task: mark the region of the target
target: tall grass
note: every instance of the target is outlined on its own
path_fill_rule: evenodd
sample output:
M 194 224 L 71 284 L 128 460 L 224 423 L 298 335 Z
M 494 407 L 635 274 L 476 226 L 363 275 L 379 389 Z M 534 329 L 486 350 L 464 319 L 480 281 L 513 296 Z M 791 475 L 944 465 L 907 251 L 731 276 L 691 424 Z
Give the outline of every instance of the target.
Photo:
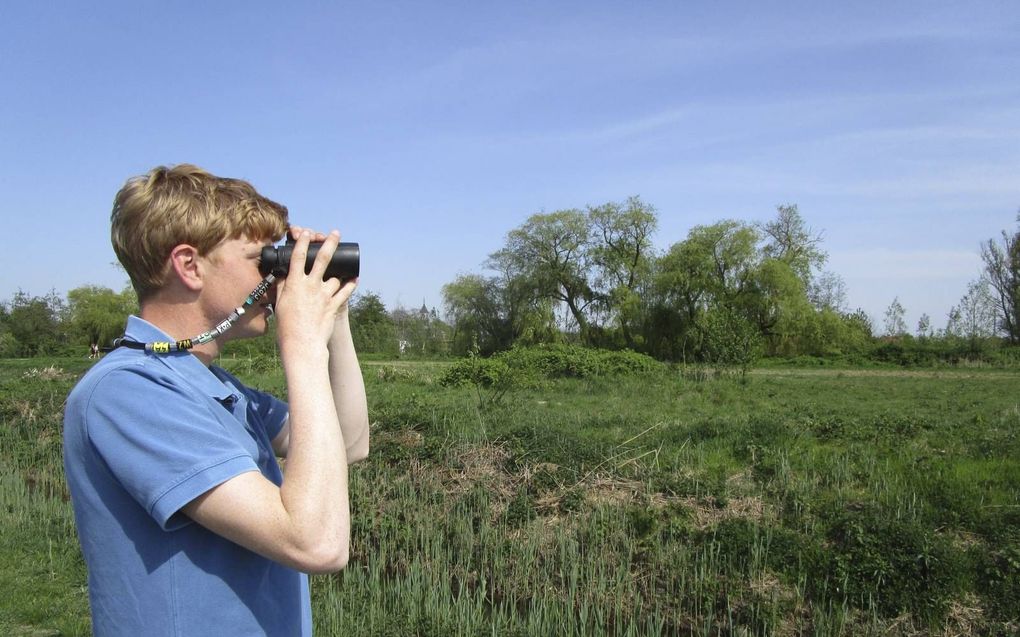
M 33 361 L 5 361 L 0 379 L 0 565 L 0 586 L 4 599 L 0 606 L 0 633 L 15 635 L 61 634 L 80 635 L 89 633 L 89 624 L 84 564 L 75 537 L 73 515 L 69 505 L 60 456 L 63 401 L 84 364 L 71 361 L 69 369 Z M 35 627 L 44 627 L 48 631 L 38 632 Z
M 660 368 L 633 375 L 546 379 L 509 387 L 443 386 L 438 365 L 366 365 L 374 448 L 369 460 L 352 468 L 353 554 L 347 571 L 312 579 L 317 635 L 709 635 L 1006 634 L 1020 630 L 1020 483 L 1020 375 L 1001 372 L 828 373 L 794 370 L 754 374 L 743 380 Z M 27 591 L 0 615 L 3 627 L 39 626 L 70 634 L 87 634 L 84 572 L 74 540 L 59 464 L 59 414 L 63 397 L 82 367 L 59 362 L 65 370 L 48 379 L 22 366 L 0 368 L 4 425 L 0 438 L 0 504 L 15 515 L 3 518 L 3 581 Z M 243 361 L 250 381 L 278 392 L 284 389 L 280 372 Z

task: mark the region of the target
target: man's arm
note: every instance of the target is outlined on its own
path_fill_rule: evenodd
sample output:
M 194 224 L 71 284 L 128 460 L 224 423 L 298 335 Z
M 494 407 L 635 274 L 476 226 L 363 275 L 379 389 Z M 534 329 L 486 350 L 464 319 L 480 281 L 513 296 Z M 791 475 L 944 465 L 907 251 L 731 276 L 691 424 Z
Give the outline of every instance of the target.
M 334 329 L 328 345 L 330 354 L 329 369 L 330 384 L 336 410 L 346 447 L 348 463 L 359 462 L 369 455 L 369 426 L 365 388 L 362 374 L 353 343 L 349 321 L 349 311 L 346 303 L 337 315 Z
M 367 401 L 363 378 L 351 336 L 347 307 L 345 306 L 337 316 L 335 329 L 329 343 L 330 360 L 329 373 L 331 389 L 346 447 L 348 464 L 358 462 L 368 457 L 370 445 L 369 423 L 367 411 Z M 289 446 L 290 422 L 289 416 L 272 443 L 275 455 L 286 458 Z
M 349 320 L 349 306 L 344 304 L 337 315 L 328 345 L 329 358 L 329 375 L 331 390 L 346 447 L 348 464 L 358 462 L 368 457 L 370 443 L 367 401 L 363 378 L 353 343 Z M 272 442 L 275 454 L 286 458 L 289 448 L 290 422 L 289 417 Z M 324 240 L 326 235 L 315 235 L 313 240 Z
M 327 572 L 343 569 L 349 556 L 350 520 L 346 447 L 330 385 L 330 345 L 338 312 L 347 302 L 355 286 L 353 282 L 343 286 L 335 279 L 321 281 L 323 273 L 340 237 L 334 231 L 320 251 L 311 272 L 306 275 L 302 268 L 293 268 L 280 285 L 278 296 L 279 340 L 289 396 L 288 454 L 283 485 L 279 488 L 257 472 L 245 472 L 213 488 L 183 507 L 185 513 L 204 527 L 266 557 L 305 572 Z M 291 258 L 303 264 L 311 234 L 302 232 Z

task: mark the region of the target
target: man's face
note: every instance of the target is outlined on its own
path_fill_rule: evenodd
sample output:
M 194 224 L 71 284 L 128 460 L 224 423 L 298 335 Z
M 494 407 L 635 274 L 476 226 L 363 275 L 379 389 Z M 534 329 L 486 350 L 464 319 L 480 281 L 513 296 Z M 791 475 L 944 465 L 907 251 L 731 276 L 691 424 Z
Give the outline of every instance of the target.
M 262 248 L 273 243 L 269 240 L 253 240 L 246 237 L 225 240 L 205 256 L 206 272 L 203 294 L 205 312 L 211 321 L 210 327 L 217 325 L 242 303 L 263 278 L 258 269 Z M 258 336 L 266 332 L 270 313 L 268 306 L 275 297 L 275 286 L 252 307 L 246 309 L 245 313 L 223 337 L 229 339 Z

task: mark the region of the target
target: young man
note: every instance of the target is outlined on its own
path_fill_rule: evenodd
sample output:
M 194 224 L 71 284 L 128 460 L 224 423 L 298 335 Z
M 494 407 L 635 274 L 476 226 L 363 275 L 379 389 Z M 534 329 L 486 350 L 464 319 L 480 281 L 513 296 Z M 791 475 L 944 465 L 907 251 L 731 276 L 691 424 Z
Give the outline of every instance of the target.
M 247 386 L 212 363 L 226 339 L 263 335 L 271 309 L 266 299 L 248 308 L 220 338 L 188 347 L 186 340 L 218 326 L 262 281 L 258 266 L 262 247 L 280 239 L 288 228 L 287 209 L 258 194 L 248 182 L 216 177 L 195 166 L 160 167 L 127 182 L 116 197 L 111 218 L 113 247 L 139 295 L 140 315 L 129 317 L 123 343 L 89 370 L 69 396 L 65 416 L 65 467 L 88 571 L 93 627 L 96 635 L 311 635 L 311 616 L 307 574 L 343 569 L 348 559 L 350 538 L 348 464 L 368 456 L 369 434 L 364 387 L 348 324 L 348 302 L 357 281 L 323 280 L 323 272 L 340 238 L 335 230 L 327 236 L 290 226 L 295 245 L 291 262 L 304 264 L 309 241 L 325 241 L 310 273 L 296 266 L 268 294 L 275 306 L 281 360 L 287 384 L 289 405 Z M 285 472 L 281 472 L 276 456 L 287 456 Z

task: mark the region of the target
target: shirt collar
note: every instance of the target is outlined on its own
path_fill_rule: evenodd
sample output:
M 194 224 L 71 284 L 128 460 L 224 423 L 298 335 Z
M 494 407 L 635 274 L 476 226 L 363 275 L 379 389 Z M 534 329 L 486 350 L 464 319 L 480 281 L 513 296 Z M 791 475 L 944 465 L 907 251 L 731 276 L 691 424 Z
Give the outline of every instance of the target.
M 179 351 L 166 354 L 145 353 L 146 356 L 152 356 L 182 376 L 199 391 L 222 402 L 232 397 L 235 393 L 194 355 L 187 351 Z M 137 316 L 130 315 L 125 330 L 125 338 L 144 343 L 156 341 L 167 341 L 172 342 L 176 340 L 154 325 Z

